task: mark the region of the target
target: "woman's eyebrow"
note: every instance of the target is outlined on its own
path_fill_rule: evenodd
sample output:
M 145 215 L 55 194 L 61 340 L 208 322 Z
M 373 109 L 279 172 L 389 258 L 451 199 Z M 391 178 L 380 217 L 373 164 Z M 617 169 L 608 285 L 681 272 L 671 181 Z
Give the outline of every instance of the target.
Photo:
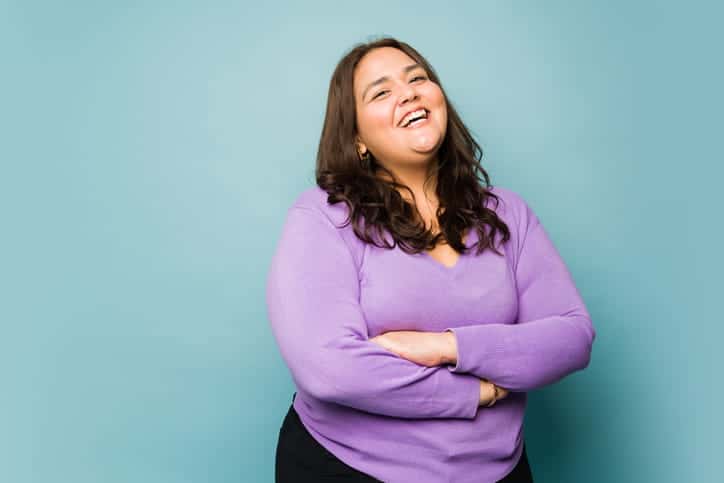
M 389 80 L 389 76 L 384 76 L 368 84 L 364 90 L 362 94 L 362 98 L 364 99 L 366 94 L 369 89 L 384 82 Z M 416 68 L 421 67 L 419 63 L 415 63 L 404 67 L 402 70 L 403 73 L 407 73 Z

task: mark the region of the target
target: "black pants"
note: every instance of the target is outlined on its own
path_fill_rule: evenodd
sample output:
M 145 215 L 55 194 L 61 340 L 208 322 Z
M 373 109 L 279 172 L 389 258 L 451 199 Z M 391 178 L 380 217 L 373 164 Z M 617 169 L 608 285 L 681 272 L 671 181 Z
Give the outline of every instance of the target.
M 285 418 L 279 432 L 279 438 L 276 450 L 275 477 L 276 483 L 360 482 L 368 483 L 380 481 L 347 465 L 318 443 L 305 428 L 292 404 Z M 497 483 L 533 483 L 532 475 L 524 445 L 523 452 L 519 462 L 510 473 Z

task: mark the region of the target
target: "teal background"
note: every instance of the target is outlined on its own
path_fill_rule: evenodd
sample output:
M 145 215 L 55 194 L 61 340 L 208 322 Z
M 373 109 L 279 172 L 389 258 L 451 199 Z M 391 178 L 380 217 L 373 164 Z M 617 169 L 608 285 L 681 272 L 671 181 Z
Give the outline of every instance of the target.
M 0 2 L 0 161 L 0 294 L 0 482 L 28 482 L 272 482 L 277 432 L 295 390 L 268 326 L 263 285 L 287 207 L 301 190 L 311 187 L 328 83 L 337 60 L 356 42 L 388 33 L 410 43 L 432 62 L 452 101 L 484 149 L 483 164 L 494 182 L 522 194 L 538 214 L 565 259 L 590 310 L 598 334 L 589 368 L 531 394 L 525 436 L 536 482 L 715 482 L 722 428 L 721 317 L 722 223 L 722 9 L 714 2 L 430 2 L 412 2 L 139 2 Z

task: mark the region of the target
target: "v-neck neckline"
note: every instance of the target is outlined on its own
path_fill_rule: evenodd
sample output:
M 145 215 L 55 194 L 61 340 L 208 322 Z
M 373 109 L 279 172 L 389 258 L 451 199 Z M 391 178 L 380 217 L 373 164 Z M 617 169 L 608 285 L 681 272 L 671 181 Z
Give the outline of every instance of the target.
M 452 273 L 458 270 L 471 253 L 463 254 L 458 253 L 458 257 L 455 263 L 451 266 L 447 266 L 433 257 L 428 251 L 422 251 L 422 255 L 439 269 L 445 273 Z M 477 231 L 471 228 L 464 243 L 464 244 L 468 249 L 473 242 L 472 238 L 477 238 Z

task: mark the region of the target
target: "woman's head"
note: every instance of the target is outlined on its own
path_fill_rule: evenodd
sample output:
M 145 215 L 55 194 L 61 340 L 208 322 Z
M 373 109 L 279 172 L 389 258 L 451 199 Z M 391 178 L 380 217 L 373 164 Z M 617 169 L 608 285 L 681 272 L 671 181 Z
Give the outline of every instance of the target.
M 399 40 L 387 37 L 355 46 L 344 55 L 336 67 L 330 81 L 325 118 L 317 156 L 316 177 L 318 185 L 329 193 L 329 203 L 344 201 L 348 204 L 357 235 L 365 241 L 377 244 L 370 236 L 367 229 L 374 229 L 378 234 L 385 228 L 405 251 L 419 251 L 434 246 L 442 236 L 457 251 L 464 251 L 462 240 L 464 229 L 475 225 L 483 249 L 490 244 L 481 224 L 506 225 L 483 203 L 486 198 L 496 196 L 480 186 L 479 174 L 489 184 L 489 177 L 478 161 L 482 152 L 446 96 L 436 72 L 424 57 L 411 46 Z M 426 181 L 434 178 L 438 205 L 437 216 L 441 233 L 434 236 L 427 228 L 415 206 L 402 199 L 397 189 L 407 190 L 414 200 L 413 190 L 400 182 L 400 173 L 426 172 Z M 405 127 L 399 125 L 409 111 L 423 109 L 428 118 L 417 125 Z M 358 226 L 362 217 L 367 227 L 363 230 Z
M 333 171 L 350 168 L 350 162 L 372 174 L 387 173 L 396 180 L 394 173 L 425 168 L 432 172 L 437 168 L 437 154 L 443 143 L 447 132 L 449 108 L 437 75 L 424 57 L 408 44 L 389 37 L 354 46 L 338 63 L 330 82 L 326 114 L 318 158 L 318 168 L 329 168 Z M 428 118 L 425 124 L 418 127 L 400 128 L 398 124 L 409 108 L 425 107 Z
M 354 69 L 353 82 L 353 93 L 355 101 L 356 146 L 361 155 L 368 152 L 382 165 L 397 172 L 413 169 L 418 170 L 437 162 L 435 158 L 445 136 L 447 127 L 447 105 L 441 86 L 429 75 L 425 60 L 410 48 L 407 52 L 397 47 L 385 46 L 372 48 L 362 56 Z M 423 119 L 409 125 L 409 115 L 414 112 L 422 113 Z

